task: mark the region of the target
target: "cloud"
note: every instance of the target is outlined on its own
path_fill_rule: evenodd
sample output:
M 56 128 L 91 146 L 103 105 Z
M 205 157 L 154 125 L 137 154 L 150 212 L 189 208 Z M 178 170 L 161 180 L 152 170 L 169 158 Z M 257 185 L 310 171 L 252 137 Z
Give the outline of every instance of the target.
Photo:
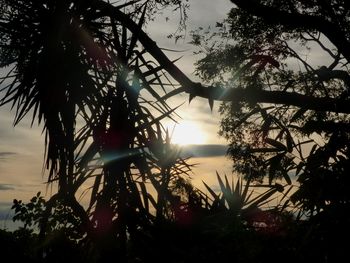
M 4 162 L 10 157 L 17 155 L 17 153 L 13 152 L 0 152 L 0 163 L 3 162 Z M 2 190 L 1 187 L 1 183 L 0 186 L 0 190 Z
M 14 185 L 8 184 L 0 184 L 0 191 L 12 190 L 16 189 L 12 186 Z
M 0 160 L 3 159 L 4 159 L 11 156 L 18 154 L 14 152 L 0 152 Z
M 225 156 L 227 152 L 228 147 L 226 145 L 214 144 L 205 144 L 203 145 L 187 145 L 182 147 L 181 154 L 184 157 L 212 157 Z

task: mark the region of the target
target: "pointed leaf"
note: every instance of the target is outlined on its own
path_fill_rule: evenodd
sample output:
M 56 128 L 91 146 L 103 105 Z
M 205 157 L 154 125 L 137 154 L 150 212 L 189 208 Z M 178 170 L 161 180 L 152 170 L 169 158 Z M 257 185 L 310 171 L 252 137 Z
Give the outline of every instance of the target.
M 194 94 L 190 93 L 189 96 L 189 104 L 190 104 L 192 100 L 196 97 Z
M 139 37 L 140 32 L 142 31 L 142 27 L 144 23 L 146 11 L 147 9 L 147 1 L 144 7 L 144 8 L 144 9 L 142 13 L 138 24 L 137 31 L 134 31 L 132 37 L 130 41 L 130 43 L 126 58 L 127 58 L 128 61 L 130 57 L 131 59 L 132 52 L 133 54 L 133 49 L 135 48 L 137 41 Z
M 290 132 L 288 131 L 290 130 L 286 130 L 286 139 L 287 147 L 287 151 L 291 153 L 293 150 L 294 142 Z
M 305 165 L 304 162 L 301 162 L 297 165 L 296 170 L 296 174 L 295 174 L 297 177 L 300 173 L 302 169 Z
M 265 142 L 273 146 L 281 151 L 286 151 L 287 149 L 285 145 L 278 141 L 270 138 L 265 138 Z
M 227 189 L 226 189 L 224 184 L 220 176 L 216 170 L 217 180 L 218 180 L 221 191 L 221 192 L 225 194 L 227 191 Z
M 226 175 L 225 176 L 225 180 L 226 188 L 229 192 L 233 192 L 233 190 L 232 190 L 228 181 L 228 179 Z
M 249 198 L 246 198 L 247 196 L 248 191 L 250 186 L 251 178 L 249 177 L 244 187 L 242 195 L 242 199 L 245 203 L 248 199 L 249 201 L 250 196 L 247 197 Z
M 276 188 L 272 188 L 262 194 L 258 196 L 252 200 L 251 199 L 250 205 L 246 208 L 248 209 L 254 207 L 258 207 L 263 203 L 267 201 L 271 196 L 277 192 L 277 190 Z
M 89 207 L 92 207 L 95 202 L 96 202 L 98 195 L 98 190 L 101 182 L 102 176 L 102 174 L 101 174 L 97 176 L 96 176 L 94 184 L 92 189 L 90 201 Z
M 290 185 L 292 184 L 292 182 L 290 178 L 290 177 L 287 172 L 283 172 L 283 176 L 287 183 Z
M 214 101 L 213 99 L 209 98 L 208 100 L 211 111 L 213 111 Z
M 214 200 L 218 200 L 219 198 L 219 197 L 207 184 L 203 181 L 202 181 L 204 185 L 211 195 L 213 196 Z
M 155 209 L 156 207 L 157 209 L 157 203 L 151 194 L 147 193 L 147 196 L 149 200 Z
M 269 184 L 271 184 L 273 179 L 275 178 L 276 171 L 281 169 L 281 161 L 284 156 L 285 156 L 283 152 L 282 154 L 278 154 L 268 160 L 269 166 Z
M 262 134 L 263 138 L 266 138 L 268 136 L 271 124 L 272 124 L 272 119 L 269 115 L 265 120 L 262 126 L 261 127 Z

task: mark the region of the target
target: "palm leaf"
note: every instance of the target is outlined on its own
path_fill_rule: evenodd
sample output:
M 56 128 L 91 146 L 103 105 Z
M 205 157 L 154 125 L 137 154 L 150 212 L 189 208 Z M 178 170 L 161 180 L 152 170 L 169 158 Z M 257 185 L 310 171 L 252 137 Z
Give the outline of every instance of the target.
M 139 21 L 137 30 L 136 32 L 134 31 L 131 39 L 130 42 L 129 48 L 127 52 L 126 60 L 129 60 L 131 57 L 133 53 L 133 51 L 136 45 L 139 35 L 142 30 L 142 27 L 145 21 L 145 17 L 147 8 L 147 2 L 146 2 L 142 13 Z

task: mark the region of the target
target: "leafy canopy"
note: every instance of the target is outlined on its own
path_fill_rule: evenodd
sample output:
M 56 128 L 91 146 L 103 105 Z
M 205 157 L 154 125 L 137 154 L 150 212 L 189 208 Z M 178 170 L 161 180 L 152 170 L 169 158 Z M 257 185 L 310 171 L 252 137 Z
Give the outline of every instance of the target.
M 349 101 L 349 60 L 350 32 L 347 25 L 350 18 L 349 5 L 346 1 L 232 1 L 235 5 L 222 23 L 218 22 L 214 33 L 208 37 L 203 34 L 204 28 L 193 32 L 193 44 L 197 44 L 204 55 L 197 63 L 197 73 L 207 83 L 214 86 L 226 87 L 226 93 L 231 93 L 231 101 L 223 103 L 220 109 L 222 118 L 220 134 L 230 142 L 229 154 L 233 160 L 233 169 L 249 178 L 260 180 L 267 178 L 270 184 L 277 179 L 282 179 L 288 184 L 297 186 L 290 200 L 307 213 L 328 209 L 329 207 L 348 204 L 350 196 L 348 190 L 350 161 L 349 136 L 350 120 L 346 105 L 339 105 Z M 328 104 L 332 100 L 333 107 Z

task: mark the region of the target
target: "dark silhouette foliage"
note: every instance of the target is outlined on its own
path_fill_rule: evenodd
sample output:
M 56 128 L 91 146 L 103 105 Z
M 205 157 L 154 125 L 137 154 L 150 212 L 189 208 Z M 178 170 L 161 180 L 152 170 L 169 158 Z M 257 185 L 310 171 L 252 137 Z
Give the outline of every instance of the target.
M 106 262 L 112 259 L 124 262 L 150 262 L 166 260 L 172 262 L 212 261 L 267 262 L 285 259 L 289 262 L 338 262 L 345 254 L 346 248 L 339 238 L 349 235 L 349 192 L 346 188 L 349 184 L 349 73 L 350 48 L 348 27 L 349 5 L 344 1 L 279 1 L 231 0 L 234 5 L 226 20 L 217 22 L 215 34 L 210 35 L 202 29 L 193 32 L 193 44 L 201 47 L 205 55 L 197 64 L 197 73 L 207 85 L 192 82 L 163 52 L 142 29 L 162 8 L 171 7 L 187 18 L 188 1 L 174 0 L 145 0 L 108 2 L 101 0 L 0 0 L 0 66 L 2 70 L 0 105 L 10 104 L 15 111 L 14 125 L 30 114 L 33 124 L 37 122 L 44 127 L 48 183 L 57 184 L 58 191 L 46 201 L 39 194 L 27 203 L 14 200 L 15 219 L 23 222 L 24 226 L 11 234 L 5 231 L 0 232 L 1 242 L 10 256 L 18 250 L 14 258 L 31 262 L 62 262 L 67 252 L 73 262 Z M 167 105 L 167 99 L 183 92 L 188 93 L 190 101 L 197 96 L 207 98 L 212 109 L 215 100 L 223 101 L 221 133 L 230 143 L 229 155 L 233 158 L 233 168 L 246 179 L 230 183 L 227 177 L 217 175 L 220 191 L 215 191 L 205 184 L 208 195 L 193 187 L 186 179 L 192 168 L 179 154 L 180 149 L 171 144 L 168 132 L 161 126 L 164 118 L 176 119 L 176 107 Z M 300 48 L 305 51 L 317 49 L 326 54 L 328 60 L 321 65 L 300 53 Z M 278 193 L 282 200 L 271 209 L 266 209 L 266 205 Z M 267 190 L 257 196 L 252 189 L 258 188 Z M 87 197 L 84 204 L 79 197 L 81 191 Z
M 185 13 L 186 5 L 180 1 L 133 1 L 111 4 L 104 1 L 5 1 L 1 2 L 1 65 L 8 72 L 1 78 L 2 90 L 1 106 L 10 102 L 16 111 L 14 125 L 28 114 L 32 114 L 32 122 L 42 123 L 45 132 L 46 162 L 49 183 L 57 183 L 58 191 L 44 204 L 39 197 L 26 206 L 15 202 L 16 218 L 38 223 L 40 228 L 39 238 L 43 239 L 52 232 L 51 219 L 58 212 L 69 211 L 76 220 L 72 223 L 78 233 L 91 248 L 97 261 L 105 261 L 112 256 L 124 260 L 127 253 L 126 243 L 128 236 L 132 239 L 141 228 L 168 216 L 164 207 L 173 201 L 168 186 L 189 172 L 190 166 L 178 155 L 178 150 L 170 145 L 169 138 L 161 123 L 162 118 L 175 118 L 174 110 L 160 97 L 167 92 L 165 86 L 173 86 L 172 81 L 165 76 L 164 67 L 148 59 L 149 53 L 138 38 L 146 36 L 141 27 L 162 7 L 171 6 Z M 78 190 L 90 194 L 87 206 L 83 206 L 78 200 Z M 31 210 L 37 208 L 42 210 L 32 214 Z M 149 193 L 152 188 L 157 192 L 153 196 Z M 41 217 L 37 221 L 34 215 Z
M 203 34 L 204 28 L 193 32 L 193 44 L 197 45 L 205 55 L 197 64 L 198 75 L 209 84 L 216 87 L 227 87 L 227 94 L 223 93 L 223 98 L 230 96 L 232 100 L 221 105 L 222 118 L 220 134 L 230 142 L 229 155 L 233 161 L 233 170 L 252 180 L 271 185 L 281 181 L 289 196 L 281 206 L 286 209 L 291 209 L 309 228 L 305 235 L 299 232 L 307 244 L 300 247 L 306 255 L 319 254 L 318 262 L 337 262 L 346 250 L 341 241 L 334 237 L 349 232 L 349 221 L 345 213 L 349 213 L 349 144 L 349 113 L 345 104 L 349 102 L 349 34 L 347 24 L 349 17 L 349 5 L 343 1 L 232 1 L 235 5 L 222 23 L 217 23 L 215 32 L 207 35 Z M 322 247 L 323 253 L 317 252 L 317 247 Z M 333 107 L 328 104 L 332 100 Z

